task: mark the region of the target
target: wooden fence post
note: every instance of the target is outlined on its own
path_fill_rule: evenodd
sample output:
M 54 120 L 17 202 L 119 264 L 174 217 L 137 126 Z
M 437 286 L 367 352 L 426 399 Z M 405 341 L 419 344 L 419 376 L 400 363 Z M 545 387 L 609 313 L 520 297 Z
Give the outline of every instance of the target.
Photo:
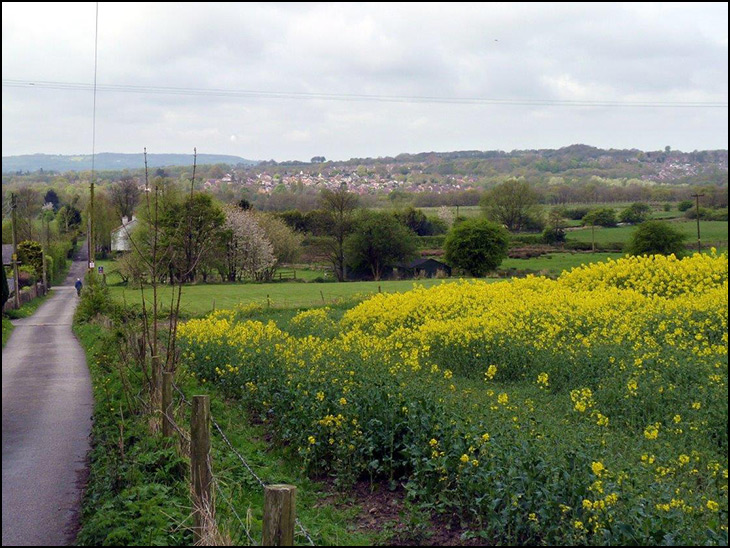
M 291 485 L 276 484 L 265 486 L 262 546 L 294 546 L 294 531 L 296 516 L 295 507 L 296 487 Z
M 164 437 L 170 437 L 174 434 L 172 414 L 173 414 L 172 395 L 173 388 L 172 387 L 174 373 L 167 371 L 163 371 L 162 398 L 162 432 Z
M 197 545 L 203 535 L 203 526 L 205 522 L 205 516 L 204 512 L 208 511 L 212 512 L 212 472 L 209 461 L 210 455 L 210 398 L 206 395 L 193 396 L 191 423 L 191 473 L 193 486 L 194 538 Z

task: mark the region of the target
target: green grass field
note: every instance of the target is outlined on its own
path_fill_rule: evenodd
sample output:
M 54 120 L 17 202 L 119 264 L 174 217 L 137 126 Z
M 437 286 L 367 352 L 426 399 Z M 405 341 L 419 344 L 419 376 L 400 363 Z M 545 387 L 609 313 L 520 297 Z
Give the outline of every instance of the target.
M 621 253 L 593 253 L 578 252 L 574 253 L 552 253 L 535 258 L 525 259 L 515 259 L 509 258 L 504 260 L 500 266 L 499 270 L 504 271 L 508 271 L 512 269 L 519 270 L 528 270 L 540 273 L 545 273 L 553 275 L 557 275 L 564 271 L 586 264 L 604 261 L 610 258 L 617 259 L 624 255 Z
M 728 236 L 728 223 L 721 221 L 701 221 L 700 226 L 702 241 L 708 243 L 723 243 L 727 246 Z M 610 228 L 595 227 L 595 242 L 601 244 L 617 242 L 627 243 L 636 228 L 635 226 L 626 226 L 622 227 Z M 684 221 L 672 222 L 673 227 L 678 229 L 687 236 L 686 242 L 691 243 L 696 240 L 696 221 Z M 567 239 L 590 243 L 592 239 L 590 227 L 584 229 L 567 232 Z
M 217 284 L 184 286 L 181 307 L 184 316 L 197 316 L 210 312 L 213 308 L 220 309 L 232 308 L 239 304 L 257 303 L 267 307 L 270 303 L 272 307 L 304 307 L 322 305 L 376 293 L 380 291 L 389 293 L 409 291 L 416 283 L 429 287 L 441 283 L 449 283 L 455 280 L 414 280 L 370 282 L 325 283 L 301 283 L 291 282 L 260 284 Z M 130 304 L 141 303 L 142 291 L 121 286 L 111 286 L 110 290 L 113 300 Z M 161 287 L 160 297 L 165 307 L 169 309 L 170 299 L 170 287 Z M 144 295 L 146 302 L 150 303 L 152 299 L 152 292 L 150 288 L 145 288 Z

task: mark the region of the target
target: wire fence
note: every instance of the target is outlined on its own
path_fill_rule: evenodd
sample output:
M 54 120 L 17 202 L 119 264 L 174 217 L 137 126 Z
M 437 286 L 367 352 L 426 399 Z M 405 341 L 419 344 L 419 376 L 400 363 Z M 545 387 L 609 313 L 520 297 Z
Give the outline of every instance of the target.
M 264 481 L 236 448 L 211 413 L 211 422 L 224 443 L 240 462 L 255 481 L 263 488 L 270 484 Z M 250 533 L 250 524 L 244 523 L 236 510 L 231 497 L 225 495 L 222 489 L 219 488 L 221 484 L 220 480 L 213 474 L 211 468 L 210 473 L 217 488 L 217 492 L 221 493 L 252 546 L 257 544 Z M 173 429 L 179 434 L 183 442 L 190 443 L 190 435 L 178 426 L 174 418 L 163 412 L 163 414 L 171 424 Z M 296 517 L 295 524 L 299 531 L 299 535 L 305 538 L 308 543 L 312 546 L 316 545 L 311 535 L 303 525 L 300 520 Z M 192 407 L 192 404 L 177 384 L 173 382 L 172 387 L 178 394 L 182 402 L 188 407 Z

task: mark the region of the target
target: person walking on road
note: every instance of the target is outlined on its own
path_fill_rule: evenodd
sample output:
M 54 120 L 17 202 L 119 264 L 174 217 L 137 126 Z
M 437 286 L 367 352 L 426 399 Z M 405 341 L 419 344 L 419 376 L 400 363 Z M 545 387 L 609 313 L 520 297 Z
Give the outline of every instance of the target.
M 83 285 L 79 277 L 77 279 L 74 285 L 77 291 L 77 295 L 80 296 L 81 290 Z

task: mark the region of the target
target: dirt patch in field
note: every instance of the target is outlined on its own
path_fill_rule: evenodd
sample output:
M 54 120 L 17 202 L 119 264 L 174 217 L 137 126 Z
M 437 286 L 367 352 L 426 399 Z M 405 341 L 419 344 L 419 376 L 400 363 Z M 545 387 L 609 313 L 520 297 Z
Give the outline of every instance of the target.
M 352 525 L 354 531 L 382 534 L 383 541 L 392 546 L 474 546 L 485 545 L 484 539 L 462 537 L 469 531 L 461 526 L 457 517 L 433 516 L 420 511 L 407 503 L 404 489 L 389 490 L 384 484 L 371 485 L 366 481 L 360 481 L 344 494 L 337 492 L 334 486 L 329 482 L 333 494 L 319 501 L 321 505 L 335 505 L 341 508 L 357 508 L 358 513 Z

